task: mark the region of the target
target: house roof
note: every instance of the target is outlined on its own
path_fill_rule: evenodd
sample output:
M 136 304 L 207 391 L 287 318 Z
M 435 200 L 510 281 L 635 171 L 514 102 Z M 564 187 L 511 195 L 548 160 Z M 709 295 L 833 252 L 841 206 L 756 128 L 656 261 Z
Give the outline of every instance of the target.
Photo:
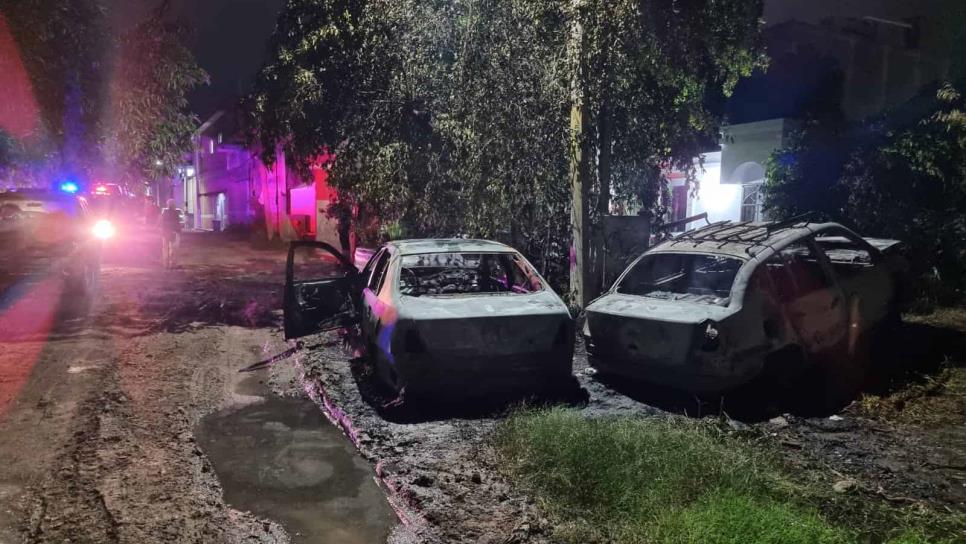
M 516 253 L 515 249 L 495 241 L 472 239 L 448 238 L 450 239 L 423 239 L 390 241 L 387 245 L 394 247 L 399 254 L 404 255 L 431 253 L 462 252 L 501 253 Z

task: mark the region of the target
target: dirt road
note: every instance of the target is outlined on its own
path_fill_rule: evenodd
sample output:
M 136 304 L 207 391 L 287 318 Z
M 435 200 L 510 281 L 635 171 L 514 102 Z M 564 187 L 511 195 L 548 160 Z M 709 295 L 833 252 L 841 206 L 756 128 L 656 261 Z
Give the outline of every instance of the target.
M 186 237 L 182 269 L 166 271 L 157 266 L 156 240 L 143 233 L 119 241 L 106 255 L 99 288 L 89 305 L 58 306 L 62 294 L 56 282 L 44 280 L 22 288 L 0 317 L 0 513 L 0 542 L 288 542 L 288 537 L 279 525 L 227 507 L 210 463 L 196 443 L 192 431 L 202 414 L 243 401 L 236 392 L 238 369 L 285 349 L 274 329 L 281 272 L 279 251 L 252 251 L 247 244 L 218 238 Z

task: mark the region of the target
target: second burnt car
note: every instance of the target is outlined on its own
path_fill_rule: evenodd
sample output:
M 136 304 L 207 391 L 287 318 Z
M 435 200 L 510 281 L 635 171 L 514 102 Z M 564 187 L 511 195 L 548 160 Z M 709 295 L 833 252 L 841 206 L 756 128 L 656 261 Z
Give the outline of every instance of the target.
M 697 392 L 721 392 L 745 384 L 765 372 L 789 375 L 817 360 L 854 355 L 874 333 L 898 321 L 896 266 L 882 251 L 896 247 L 897 241 L 864 239 L 838 223 L 787 222 L 777 223 L 747 223 L 719 222 L 687 232 L 652 247 L 629 266 L 609 291 L 587 306 L 584 333 L 593 366 L 603 373 L 628 376 L 665 386 Z
M 458 396 L 477 392 L 547 386 L 571 378 L 574 331 L 573 321 L 566 305 L 520 253 L 505 245 L 487 240 L 434 239 L 389 242 L 376 251 L 361 270 L 332 247 L 321 242 L 293 242 L 288 255 L 284 298 L 285 338 L 294 338 L 320 331 L 359 325 L 363 342 L 381 381 L 405 395 Z M 325 251 L 338 259 L 337 270 L 306 275 L 298 270 L 318 260 L 296 258 L 305 250 Z

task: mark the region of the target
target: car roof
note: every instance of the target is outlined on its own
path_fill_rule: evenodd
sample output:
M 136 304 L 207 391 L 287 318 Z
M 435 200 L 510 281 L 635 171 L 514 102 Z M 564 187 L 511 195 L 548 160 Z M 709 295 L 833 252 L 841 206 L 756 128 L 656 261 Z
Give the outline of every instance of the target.
M 398 254 L 403 255 L 455 252 L 466 253 L 517 253 L 514 249 L 504 244 L 488 240 L 452 238 L 442 239 L 420 239 L 390 241 L 385 245 L 393 247 Z
M 778 249 L 794 241 L 830 227 L 845 228 L 835 223 L 812 223 L 803 221 L 791 222 L 746 222 L 722 221 L 682 233 L 653 247 L 649 252 L 666 252 L 670 253 L 687 252 L 724 255 L 745 260 L 752 258 L 768 249 Z

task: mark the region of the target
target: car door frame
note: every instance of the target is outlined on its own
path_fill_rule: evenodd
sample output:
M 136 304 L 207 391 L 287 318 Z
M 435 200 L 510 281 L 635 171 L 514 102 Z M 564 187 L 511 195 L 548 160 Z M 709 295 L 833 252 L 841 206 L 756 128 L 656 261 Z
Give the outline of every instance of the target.
M 380 300 L 380 293 L 385 280 L 394 261 L 395 253 L 390 246 L 386 246 L 373 256 L 373 266 L 369 276 L 360 287 L 361 315 L 360 324 L 364 338 L 371 344 L 376 342 L 379 329 L 376 323 L 381 319 L 382 311 L 379 307 L 385 303 Z M 385 266 L 381 271 L 379 278 L 379 284 L 374 287 L 370 285 L 376 276 L 380 260 L 384 255 L 387 260 Z
M 822 288 L 831 291 L 831 301 L 826 308 L 819 307 L 816 311 L 823 311 L 830 316 L 836 317 L 828 328 L 830 331 L 838 329 L 843 330 L 848 324 L 848 318 L 845 295 L 831 266 L 825 253 L 814 241 L 811 236 L 797 238 L 777 248 L 775 255 L 784 262 L 786 258 L 781 255 L 787 248 L 797 243 L 804 244 L 815 255 L 821 271 L 828 285 Z M 848 338 L 848 334 L 843 333 L 834 341 L 825 342 L 817 338 L 816 331 L 804 330 L 805 326 L 801 315 L 796 312 L 794 305 L 797 301 L 787 300 L 782 301 L 783 311 L 797 338 L 799 346 L 807 353 L 815 355 L 845 347 Z M 807 297 L 810 293 L 795 293 L 796 298 Z M 790 274 L 787 261 L 782 274 Z
M 839 282 L 847 302 L 847 322 L 849 326 L 849 350 L 853 351 L 860 335 L 869 332 L 876 322 L 887 318 L 893 309 L 895 285 L 881 252 L 858 235 L 845 227 L 837 225 L 824 228 L 814 233 L 811 238 L 816 247 L 823 253 L 835 279 Z M 862 271 L 847 280 L 840 281 L 839 270 L 814 238 L 824 236 L 841 236 L 868 252 L 871 263 Z M 875 288 L 882 289 L 883 304 L 876 304 Z
M 358 321 L 358 284 L 359 272 L 347 257 L 328 243 L 317 241 L 302 241 L 291 241 L 287 254 L 283 298 L 283 307 L 284 335 L 287 340 L 353 325 Z M 306 247 L 322 249 L 336 258 L 345 274 L 339 277 L 327 278 L 314 278 L 302 281 L 295 282 L 295 253 L 297 249 Z M 344 303 L 337 312 L 327 315 L 313 315 L 299 307 L 299 297 L 300 289 L 311 284 L 318 292 L 335 292 L 344 299 Z M 322 314 L 322 310 L 318 310 L 316 314 Z

